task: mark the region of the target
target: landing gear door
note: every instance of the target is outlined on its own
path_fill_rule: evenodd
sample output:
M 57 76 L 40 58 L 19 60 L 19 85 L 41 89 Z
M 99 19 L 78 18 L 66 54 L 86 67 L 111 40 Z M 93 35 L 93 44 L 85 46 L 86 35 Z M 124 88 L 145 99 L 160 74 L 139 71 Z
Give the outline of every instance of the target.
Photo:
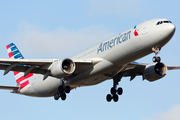
M 148 31 L 149 21 L 148 21 L 144 23 L 142 29 L 142 35 L 144 35 L 148 33 Z

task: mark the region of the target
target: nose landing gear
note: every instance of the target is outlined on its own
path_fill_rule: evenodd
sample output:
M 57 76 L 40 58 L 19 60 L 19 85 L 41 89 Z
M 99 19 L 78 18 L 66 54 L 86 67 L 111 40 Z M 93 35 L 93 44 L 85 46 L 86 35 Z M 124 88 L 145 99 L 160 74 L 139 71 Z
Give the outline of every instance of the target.
M 156 55 L 160 52 L 161 48 L 157 47 L 153 47 L 152 50 L 155 54 L 155 55 L 152 60 L 154 63 L 156 62 L 160 63 L 158 62 L 161 62 L 161 58 L 158 56 Z

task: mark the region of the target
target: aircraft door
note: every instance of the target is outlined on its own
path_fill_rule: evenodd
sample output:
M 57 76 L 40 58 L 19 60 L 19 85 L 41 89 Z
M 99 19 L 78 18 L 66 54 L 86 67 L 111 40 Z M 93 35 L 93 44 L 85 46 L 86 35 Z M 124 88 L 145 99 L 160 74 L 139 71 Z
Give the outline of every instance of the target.
M 144 23 L 142 29 L 142 35 L 144 35 L 148 33 L 148 31 L 149 21 L 148 21 Z

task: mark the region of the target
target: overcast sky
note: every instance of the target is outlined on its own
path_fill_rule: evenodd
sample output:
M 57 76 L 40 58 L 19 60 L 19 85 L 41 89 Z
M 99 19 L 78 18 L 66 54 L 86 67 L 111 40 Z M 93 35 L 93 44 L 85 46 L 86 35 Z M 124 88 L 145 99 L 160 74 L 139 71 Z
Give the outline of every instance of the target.
M 8 58 L 7 52 L 5 46 L 12 42 L 16 44 L 25 58 L 32 59 L 50 59 L 54 58 L 58 59 L 67 58 L 92 46 L 100 42 L 133 26 L 146 20 L 157 18 L 166 18 L 172 21 L 176 26 L 176 33 L 172 39 L 161 51 L 159 55 L 161 56 L 163 62 L 168 65 L 180 65 L 180 44 L 179 40 L 180 36 L 180 18 L 179 14 L 180 8 L 179 6 L 180 2 L 176 0 L 167 1 L 161 0 L 78 0 L 70 0 L 66 1 L 54 0 L 32 0 L 28 2 L 21 0 L 16 1 L 12 0 L 8 0 L 4 1 L 0 1 L 0 58 Z M 112 86 L 112 80 L 109 80 L 94 86 L 79 88 L 72 90 L 70 94 L 68 94 L 66 101 L 55 101 L 53 97 L 45 98 L 39 98 L 23 96 L 23 95 L 12 94 L 8 91 L 0 90 L 0 119 L 5 120 L 19 119 L 28 120 L 40 120 L 38 119 L 46 120 L 50 119 L 71 120 L 73 119 L 78 120 L 111 120 L 115 119 L 130 120 L 180 120 L 180 81 L 179 77 L 180 71 L 177 70 L 173 71 L 168 71 L 168 74 L 163 78 L 157 81 L 151 83 L 147 81 L 142 81 L 142 77 L 136 77 L 133 81 L 129 82 L 130 78 L 123 78 L 120 84 L 124 91 L 124 92 L 117 103 L 112 102 L 108 103 L 105 96 L 109 93 Z M 0 71 L 0 85 L 15 85 L 15 80 L 12 72 L 3 77 L 3 71 Z M 154 54 L 151 54 L 137 61 L 151 63 Z

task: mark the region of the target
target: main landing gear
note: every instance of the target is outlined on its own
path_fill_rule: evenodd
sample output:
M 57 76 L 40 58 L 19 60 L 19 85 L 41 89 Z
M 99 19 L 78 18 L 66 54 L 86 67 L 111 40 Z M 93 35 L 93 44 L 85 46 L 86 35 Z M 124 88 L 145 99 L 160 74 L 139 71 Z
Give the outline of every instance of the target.
M 117 102 L 119 98 L 118 95 L 122 95 L 123 91 L 124 90 L 120 87 L 117 89 L 118 82 L 121 80 L 122 76 L 119 74 L 117 74 L 117 75 L 113 77 L 113 86 L 110 91 L 111 94 L 108 94 L 106 97 L 106 99 L 109 103 L 113 98 L 114 102 Z
M 64 86 L 64 82 L 65 81 L 61 80 L 62 82 L 62 86 L 61 84 L 58 88 L 58 92 L 54 94 L 54 99 L 57 100 L 60 98 L 62 99 L 60 100 L 65 100 L 66 98 L 66 93 L 70 93 L 70 89 L 71 91 L 70 86 Z
M 123 92 L 123 89 L 120 87 L 117 90 L 116 87 L 113 87 L 111 88 L 111 94 L 108 94 L 106 98 L 109 103 L 113 98 L 114 102 L 117 102 L 119 98 L 118 95 L 122 95 Z M 116 93 L 118 93 L 116 94 Z M 117 94 L 119 94 L 117 95 Z
M 154 63 L 158 62 L 159 64 L 161 62 L 161 58 L 158 56 L 156 55 L 160 52 L 161 48 L 155 47 L 153 47 L 152 50 L 155 54 L 155 55 L 152 60 L 153 60 Z

